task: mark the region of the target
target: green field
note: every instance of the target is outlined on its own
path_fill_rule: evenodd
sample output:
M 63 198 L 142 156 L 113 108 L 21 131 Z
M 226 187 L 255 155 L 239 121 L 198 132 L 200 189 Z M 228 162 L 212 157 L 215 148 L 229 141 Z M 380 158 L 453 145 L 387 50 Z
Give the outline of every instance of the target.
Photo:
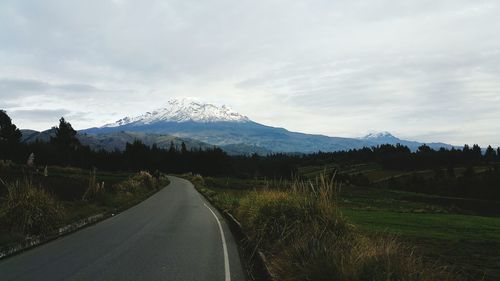
M 500 217 L 491 215 L 487 216 L 478 215 L 483 211 L 478 206 L 489 204 L 498 207 L 497 202 L 458 198 L 454 198 L 385 189 L 366 187 L 344 186 L 340 191 L 338 200 L 344 217 L 361 231 L 370 236 L 392 236 L 409 246 L 429 260 L 447 264 L 471 280 L 500 280 Z M 211 197 L 219 207 L 230 211 L 235 210 L 240 199 L 244 197 L 250 190 L 266 188 L 266 183 L 262 181 L 225 178 L 205 178 L 205 186 L 209 187 L 203 193 L 215 195 Z

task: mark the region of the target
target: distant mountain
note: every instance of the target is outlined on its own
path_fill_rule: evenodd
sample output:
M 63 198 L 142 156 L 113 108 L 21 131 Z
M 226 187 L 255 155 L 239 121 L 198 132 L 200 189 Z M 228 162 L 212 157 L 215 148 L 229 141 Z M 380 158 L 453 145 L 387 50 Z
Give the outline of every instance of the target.
M 120 131 L 102 134 L 92 135 L 78 132 L 77 137 L 82 144 L 90 147 L 95 150 L 102 150 L 112 151 L 116 149 L 120 150 L 124 150 L 127 143 L 131 143 L 138 139 L 145 144 L 150 146 L 154 144 L 161 148 L 169 148 L 172 141 L 179 150 L 183 141 L 188 149 L 196 149 L 200 148 L 204 149 L 214 147 L 212 145 L 191 139 L 183 139 L 173 136 L 158 134 L 150 134 L 139 132 L 128 132 Z M 34 141 L 46 142 L 50 141 L 50 138 L 55 136 L 55 129 L 50 129 L 45 131 L 40 132 L 32 130 L 21 130 L 22 134 L 22 141 L 27 143 L 36 142 Z M 235 154 L 240 154 L 237 149 L 233 149 Z
M 203 149 L 215 147 L 212 145 L 188 138 L 184 139 L 168 135 L 160 134 L 151 134 L 139 132 L 127 132 L 121 131 L 119 132 L 113 132 L 105 134 L 91 135 L 83 133 L 78 134 L 78 138 L 82 144 L 87 145 L 94 149 L 103 149 L 109 151 L 117 149 L 120 150 L 124 150 L 127 143 L 131 143 L 138 140 L 147 145 L 151 146 L 154 144 L 161 148 L 169 148 L 172 142 L 179 150 L 183 141 L 188 149 L 196 149 L 200 148 Z
M 359 139 L 378 145 L 385 144 L 392 144 L 394 145 L 398 143 L 407 147 L 414 151 L 418 149 L 418 147 L 425 144 L 421 142 L 404 140 L 398 138 L 394 136 L 388 132 L 379 132 L 377 133 L 372 133 L 365 136 Z M 425 143 L 430 147 L 437 150 L 443 147 L 449 149 L 453 147 L 452 145 L 443 143 Z
M 423 143 L 401 140 L 386 132 L 377 134 L 371 134 L 363 138 L 344 138 L 291 132 L 285 129 L 268 126 L 257 123 L 225 106 L 218 106 L 191 99 L 175 99 L 169 101 L 165 107 L 136 117 L 125 117 L 113 123 L 97 128 L 86 129 L 79 132 L 92 136 L 106 135 L 117 132 L 130 132 L 159 135 L 168 135 L 183 139 L 189 139 L 212 145 L 218 146 L 233 154 L 243 154 L 254 153 L 266 154 L 272 152 L 297 153 L 308 153 L 320 151 L 335 151 L 374 146 L 385 143 L 394 144 L 399 143 L 409 146 L 413 151 Z M 430 145 L 434 148 L 451 147 L 451 145 L 435 143 Z
M 55 136 L 55 129 L 52 128 L 41 132 L 33 130 L 28 129 L 24 129 L 20 130 L 22 134 L 21 141 L 26 143 L 37 142 L 35 141 L 44 142 L 49 142 L 51 138 Z
M 220 107 L 210 104 L 203 103 L 195 99 L 189 98 L 182 99 L 175 99 L 168 101 L 167 106 L 163 108 L 135 117 L 125 117 L 113 123 L 105 125 L 101 128 L 113 128 L 125 126 L 142 126 L 164 122 L 174 122 L 178 123 L 191 121 L 203 123 L 226 122 L 244 123 L 250 121 L 247 117 L 233 111 L 229 108 L 225 106 Z

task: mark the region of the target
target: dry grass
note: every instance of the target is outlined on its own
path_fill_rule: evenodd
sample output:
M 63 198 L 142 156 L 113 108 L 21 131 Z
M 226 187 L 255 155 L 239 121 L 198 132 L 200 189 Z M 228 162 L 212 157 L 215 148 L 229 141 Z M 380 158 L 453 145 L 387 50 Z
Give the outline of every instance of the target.
M 461 280 L 444 267 L 427 263 L 410 248 L 406 247 L 393 238 L 385 238 L 369 239 L 358 232 L 356 228 L 344 219 L 338 207 L 336 196 L 338 187 L 333 180 L 321 176 L 314 182 L 293 181 L 287 189 L 268 189 L 252 191 L 240 200 L 236 213 L 251 240 L 269 255 L 269 266 L 276 280 L 293 281 L 350 280 L 385 280 L 436 281 Z
M 86 201 L 94 199 L 100 194 L 104 192 L 104 182 L 101 183 L 97 182 L 96 175 L 96 171 L 94 168 L 90 173 L 89 177 L 89 181 L 88 188 L 82 197 L 82 201 Z
M 150 190 L 158 187 L 163 182 L 162 178 L 158 179 L 154 178 L 149 172 L 142 171 L 137 174 L 124 181 L 123 181 L 118 184 L 114 185 L 114 190 L 118 192 L 128 192 L 133 193 L 137 192 L 140 188 L 145 187 Z
M 6 184 L 8 192 L 4 209 L 6 220 L 12 231 L 29 235 L 39 234 L 49 231 L 59 223 L 63 217 L 63 211 L 61 206 L 57 202 L 52 195 L 39 187 L 33 185 L 29 179 L 25 178 L 24 180 Z

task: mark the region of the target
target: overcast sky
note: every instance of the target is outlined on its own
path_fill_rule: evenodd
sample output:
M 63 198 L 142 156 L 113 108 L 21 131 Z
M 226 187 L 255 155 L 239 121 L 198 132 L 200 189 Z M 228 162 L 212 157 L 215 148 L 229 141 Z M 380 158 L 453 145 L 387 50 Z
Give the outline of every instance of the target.
M 208 102 L 226 105 L 258 122 L 297 131 L 335 136 L 360 136 L 373 131 L 389 131 L 400 137 L 424 141 L 441 141 L 454 144 L 474 143 L 500 145 L 500 0 L 342 0 L 266 1 L 226 0 L 199 1 L 181 0 L 136 1 L 114 0 L 56 1 L 0 0 L 0 108 L 7 110 L 17 125 L 22 128 L 45 129 L 55 125 L 60 116 L 64 116 L 78 129 L 102 125 L 126 116 L 140 114 L 160 107 L 173 97 L 194 97 Z

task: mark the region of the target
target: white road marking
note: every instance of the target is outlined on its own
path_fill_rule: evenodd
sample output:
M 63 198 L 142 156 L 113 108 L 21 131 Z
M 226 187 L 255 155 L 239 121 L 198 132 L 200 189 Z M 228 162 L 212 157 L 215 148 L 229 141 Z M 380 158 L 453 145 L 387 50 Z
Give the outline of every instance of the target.
M 224 255 L 225 275 L 225 281 L 229 281 L 231 280 L 230 273 L 229 261 L 227 248 L 226 241 L 223 229 L 220 221 L 217 216 L 208 205 L 204 203 L 205 207 L 210 210 L 211 214 L 212 213 L 216 220 L 218 224 L 221 235 L 222 244 L 223 248 Z

